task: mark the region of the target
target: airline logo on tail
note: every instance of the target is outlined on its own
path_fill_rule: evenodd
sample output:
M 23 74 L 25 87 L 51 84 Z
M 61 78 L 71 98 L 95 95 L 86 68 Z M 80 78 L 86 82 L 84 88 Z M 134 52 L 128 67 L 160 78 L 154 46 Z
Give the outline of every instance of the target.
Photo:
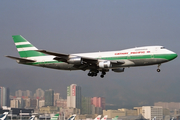
M 34 120 L 35 119 L 35 115 L 33 115 L 28 119 L 30 120 Z
M 0 120 L 5 120 L 8 114 L 8 112 L 4 112 L 3 115 L 0 116 Z
M 101 116 L 102 115 L 98 115 L 94 120 L 100 120 Z
M 109 115 L 105 115 L 101 120 L 106 120 L 108 116 Z
M 118 120 L 118 116 L 117 116 L 113 118 L 111 119 L 113 120 Z
M 59 116 L 59 114 L 55 114 L 50 120 L 58 120 Z
M 75 120 L 76 114 L 72 115 L 69 119 L 68 117 L 68 120 Z

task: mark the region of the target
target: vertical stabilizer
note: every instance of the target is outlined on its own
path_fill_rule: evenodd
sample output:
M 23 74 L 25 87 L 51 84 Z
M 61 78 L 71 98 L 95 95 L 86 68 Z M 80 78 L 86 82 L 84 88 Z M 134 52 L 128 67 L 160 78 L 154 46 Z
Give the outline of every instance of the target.
M 67 119 L 69 120 L 75 120 L 76 114 L 73 114 L 72 116 Z
M 18 52 L 19 52 L 20 57 L 25 58 L 30 57 L 45 56 L 45 54 L 34 50 L 39 50 L 29 42 L 23 37 L 20 35 L 14 35 L 12 36 Z
M 35 115 L 33 115 L 28 119 L 30 120 L 34 120 L 35 119 Z
M 55 114 L 50 120 L 58 120 L 59 116 L 59 114 Z
M 117 116 L 113 118 L 111 119 L 113 120 L 118 120 L 118 116 Z
M 108 115 L 106 115 L 100 120 L 107 120 Z
M 5 120 L 8 114 L 8 112 L 4 112 L 0 117 L 0 120 Z
M 102 115 L 98 115 L 94 120 L 100 120 L 101 116 Z

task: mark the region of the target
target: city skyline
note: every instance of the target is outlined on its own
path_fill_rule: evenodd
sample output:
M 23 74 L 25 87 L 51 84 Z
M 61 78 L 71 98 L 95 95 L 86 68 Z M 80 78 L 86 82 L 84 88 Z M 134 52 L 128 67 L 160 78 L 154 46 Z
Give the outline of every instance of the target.
M 83 90 L 82 95 L 89 95 L 86 97 L 100 96 L 105 97 L 108 104 L 118 105 L 123 107 L 127 107 L 147 105 L 153 105 L 154 102 L 162 101 L 163 102 L 179 102 L 180 98 L 178 91 L 179 91 L 180 77 L 179 73 L 180 69 L 179 65 L 180 65 L 179 57 L 173 61 L 161 65 L 161 73 L 156 72 L 157 66 L 152 66 L 132 68 L 126 68 L 124 73 L 115 73 L 111 71 L 104 79 L 87 77 L 88 71 L 69 71 L 51 70 L 17 64 L 16 62 L 5 57 L 5 55 L 19 56 L 13 42 L 12 35 L 22 35 L 39 49 L 45 49 L 62 53 L 76 53 L 100 51 L 122 50 L 123 49 L 141 46 L 158 45 L 162 45 L 180 55 L 179 44 L 180 35 L 179 33 L 180 27 L 179 23 L 180 19 L 180 1 L 176 0 L 172 1 L 159 1 L 155 0 L 147 1 L 120 1 L 116 0 L 110 1 L 95 0 L 89 1 L 58 1 L 54 2 L 50 1 L 43 2 L 41 1 L 1 1 L 0 8 L 1 14 L 0 28 L 1 44 L 0 49 L 1 53 L 0 72 L 0 82 L 1 86 L 9 87 L 11 91 L 22 90 L 30 90 L 34 93 L 37 88 L 41 88 L 45 90 L 52 89 L 56 92 L 60 92 L 62 97 L 66 99 L 66 87 L 71 84 L 75 83 L 82 87 Z

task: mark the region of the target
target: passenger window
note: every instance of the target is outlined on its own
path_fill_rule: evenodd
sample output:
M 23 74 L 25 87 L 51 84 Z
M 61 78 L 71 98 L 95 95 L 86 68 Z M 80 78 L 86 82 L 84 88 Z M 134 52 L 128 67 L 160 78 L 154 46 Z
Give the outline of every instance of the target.
M 165 49 L 165 47 L 161 47 L 161 49 Z

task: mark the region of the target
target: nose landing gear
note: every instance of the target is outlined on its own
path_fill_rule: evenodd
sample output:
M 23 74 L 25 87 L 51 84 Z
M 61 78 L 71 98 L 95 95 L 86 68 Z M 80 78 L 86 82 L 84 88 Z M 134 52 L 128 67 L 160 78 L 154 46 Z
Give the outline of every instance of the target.
M 158 67 L 157 72 L 160 72 L 161 71 L 159 67 L 160 67 L 161 64 L 158 64 Z

